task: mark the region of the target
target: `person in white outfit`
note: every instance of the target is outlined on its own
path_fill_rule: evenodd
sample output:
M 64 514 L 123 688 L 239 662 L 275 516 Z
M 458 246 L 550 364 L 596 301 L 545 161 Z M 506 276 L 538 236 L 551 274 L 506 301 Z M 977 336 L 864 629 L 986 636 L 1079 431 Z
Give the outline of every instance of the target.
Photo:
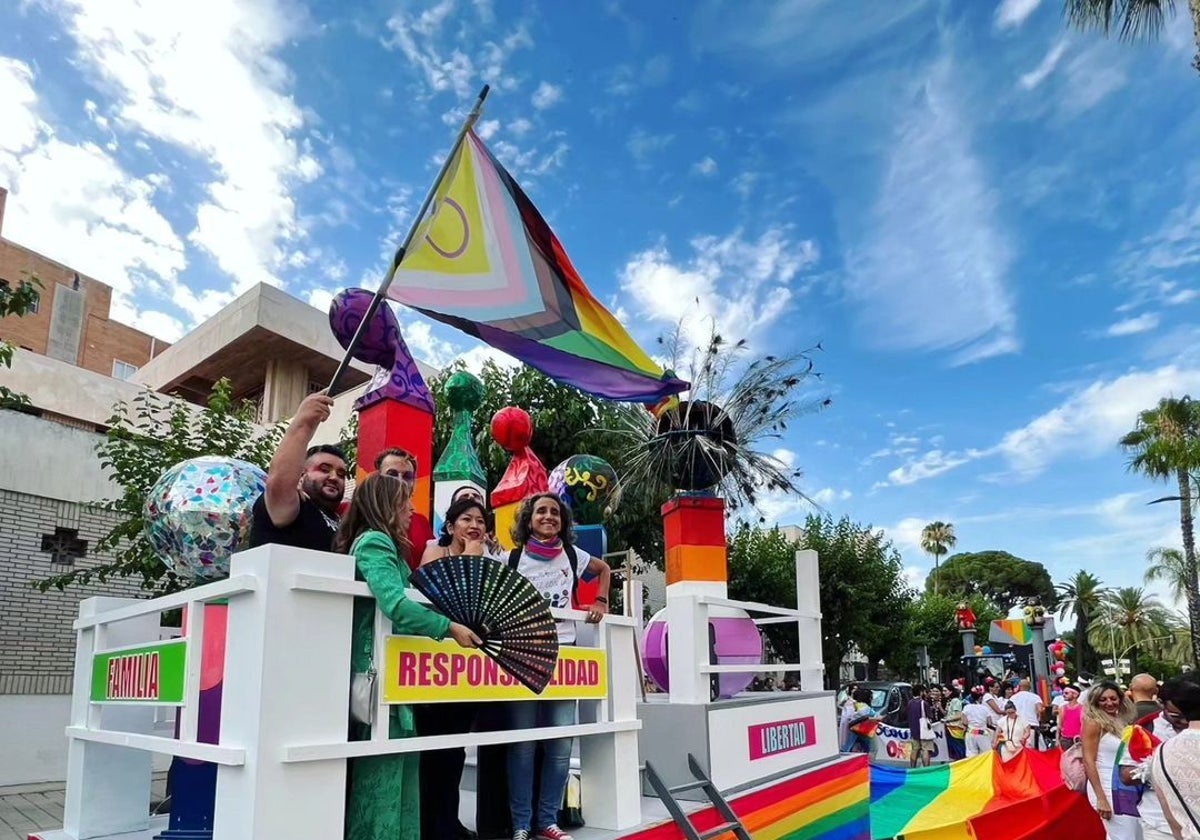
M 963 715 L 965 727 L 965 756 L 969 758 L 987 752 L 991 745 L 991 732 L 989 728 L 989 709 L 983 701 L 982 695 L 973 695 L 963 709 Z
M 1112 785 L 1114 769 L 1124 729 L 1133 719 L 1133 706 L 1116 683 L 1105 681 L 1096 684 L 1088 694 L 1083 716 L 1082 739 L 1083 762 L 1088 782 L 1088 796 L 1090 802 L 1104 822 L 1108 840 L 1142 840 L 1141 821 L 1135 816 L 1114 814 L 1112 804 Z
M 1173 738 L 1159 747 L 1151 762 L 1149 780 L 1164 815 L 1176 840 L 1195 840 L 1200 837 L 1200 687 L 1190 673 L 1184 677 L 1171 681 L 1163 687 L 1165 693 L 1164 714 L 1175 728 L 1183 727 Z
M 1041 697 L 1031 690 L 1031 681 L 1027 678 L 1021 680 L 1017 691 L 1011 699 L 1017 709 L 1019 718 L 1028 726 L 1031 732 L 1030 745 L 1037 749 L 1041 748 L 1039 727 L 1044 706 Z
M 1137 807 L 1142 824 L 1143 840 L 1174 840 L 1175 836 L 1160 802 L 1156 789 L 1152 786 L 1146 788 Z M 1149 725 L 1142 723 L 1157 738 L 1164 744 L 1180 732 L 1187 730 L 1188 722 L 1175 705 L 1160 712 Z M 1151 778 L 1157 750 L 1148 758 L 1138 762 L 1127 753 L 1122 757 L 1120 764 L 1123 781 L 1127 784 L 1147 783 Z M 1182 681 L 1178 678 L 1166 682 L 1158 693 L 1160 701 L 1165 704 L 1172 700 Z M 1155 783 L 1166 785 L 1166 779 L 1158 778 Z
M 1024 748 L 1028 745 L 1031 738 L 1031 730 L 1028 724 L 1019 716 L 1017 708 L 1013 701 L 1009 700 L 1004 704 L 1005 717 L 1000 720 L 995 736 L 995 744 L 998 749 L 1002 761 L 1006 762 L 1012 759 Z

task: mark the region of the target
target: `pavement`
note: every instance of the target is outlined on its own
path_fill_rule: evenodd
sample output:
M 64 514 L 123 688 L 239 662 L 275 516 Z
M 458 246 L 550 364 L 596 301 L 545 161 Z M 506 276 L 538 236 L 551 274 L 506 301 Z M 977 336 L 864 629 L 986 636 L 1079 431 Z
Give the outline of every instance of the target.
M 27 840 L 30 832 L 62 828 L 65 796 L 65 782 L 50 782 L 6 787 L 0 787 L 0 840 Z M 155 773 L 152 785 L 151 800 L 153 808 L 165 798 L 166 773 Z

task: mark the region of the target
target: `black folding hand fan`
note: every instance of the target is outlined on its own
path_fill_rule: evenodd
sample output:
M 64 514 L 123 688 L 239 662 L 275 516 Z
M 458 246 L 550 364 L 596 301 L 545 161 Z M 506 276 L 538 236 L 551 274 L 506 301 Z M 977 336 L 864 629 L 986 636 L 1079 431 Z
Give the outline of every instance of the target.
M 479 648 L 508 673 L 535 693 L 540 695 L 552 679 L 558 657 L 558 638 L 556 626 L 547 601 L 526 578 L 506 565 L 483 557 L 465 555 L 441 558 L 419 568 L 410 578 L 410 583 L 450 620 L 468 626 L 484 642 Z

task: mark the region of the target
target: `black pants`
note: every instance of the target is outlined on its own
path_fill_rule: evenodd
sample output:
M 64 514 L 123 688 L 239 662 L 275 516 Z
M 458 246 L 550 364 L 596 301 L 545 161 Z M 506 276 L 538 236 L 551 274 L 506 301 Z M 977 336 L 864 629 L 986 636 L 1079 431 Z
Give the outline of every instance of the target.
M 459 831 L 460 784 L 465 761 L 465 748 L 423 751 L 420 755 L 421 840 L 456 840 Z M 476 703 L 441 703 L 417 705 L 413 708 L 418 736 L 461 734 L 471 731 L 476 715 Z

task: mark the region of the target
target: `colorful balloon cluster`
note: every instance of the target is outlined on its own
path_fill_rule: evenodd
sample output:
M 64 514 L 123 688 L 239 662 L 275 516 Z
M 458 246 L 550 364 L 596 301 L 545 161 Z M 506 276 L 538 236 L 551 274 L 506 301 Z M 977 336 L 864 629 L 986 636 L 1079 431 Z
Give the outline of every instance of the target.
M 1053 657 L 1054 661 L 1051 670 L 1056 677 L 1061 678 L 1065 676 L 1066 672 L 1066 659 L 1070 651 L 1070 646 L 1061 640 L 1058 640 L 1049 645 L 1049 651 Z
M 974 651 L 975 655 L 990 655 L 992 652 L 992 648 L 989 646 L 974 645 Z

